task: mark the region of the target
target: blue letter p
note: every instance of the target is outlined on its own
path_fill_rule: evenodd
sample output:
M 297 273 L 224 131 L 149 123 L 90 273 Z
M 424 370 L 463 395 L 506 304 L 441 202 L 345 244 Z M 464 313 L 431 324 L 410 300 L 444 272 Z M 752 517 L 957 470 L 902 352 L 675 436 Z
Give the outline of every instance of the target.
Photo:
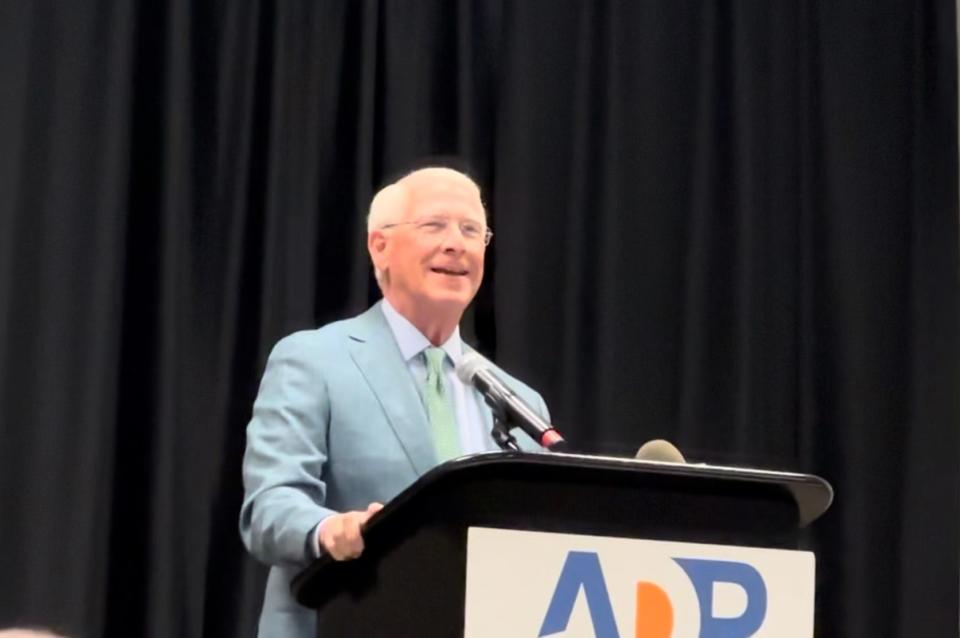
M 766 615 L 767 601 L 766 587 L 760 574 L 755 568 L 745 563 L 728 561 L 697 559 L 684 559 L 676 558 L 675 560 L 686 573 L 695 588 L 701 612 L 700 638 L 747 638 L 756 632 L 762 625 Z M 733 583 L 743 588 L 747 597 L 747 605 L 741 616 L 734 618 L 718 618 L 713 616 L 713 587 L 716 582 Z

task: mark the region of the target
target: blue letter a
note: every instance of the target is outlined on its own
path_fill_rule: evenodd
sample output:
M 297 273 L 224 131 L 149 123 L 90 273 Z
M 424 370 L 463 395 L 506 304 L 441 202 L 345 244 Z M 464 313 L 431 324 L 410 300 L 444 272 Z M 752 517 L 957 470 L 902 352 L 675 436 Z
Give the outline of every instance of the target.
M 538 636 L 542 637 L 564 631 L 567 626 L 581 585 L 585 594 L 596 638 L 620 638 L 618 633 L 608 592 L 600 565 L 598 555 L 594 552 L 569 551 Z

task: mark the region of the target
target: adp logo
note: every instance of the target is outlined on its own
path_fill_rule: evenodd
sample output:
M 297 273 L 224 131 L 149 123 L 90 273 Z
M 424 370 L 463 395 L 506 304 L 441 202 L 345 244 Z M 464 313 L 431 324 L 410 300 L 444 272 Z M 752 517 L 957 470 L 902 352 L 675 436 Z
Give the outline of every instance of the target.
M 706 559 L 672 558 L 692 584 L 695 591 L 700 613 L 699 638 L 746 638 L 754 634 L 763 624 L 767 610 L 767 590 L 763 579 L 756 569 L 747 563 Z M 620 638 L 610 597 L 597 552 L 569 551 L 541 626 L 538 637 L 549 636 L 566 630 L 579 592 L 583 589 L 596 638 Z M 664 588 L 652 582 L 638 581 L 635 587 L 635 631 L 634 638 L 670 638 L 675 624 L 675 606 L 670 596 Z M 746 595 L 746 607 L 738 617 L 714 616 L 714 592 L 716 584 L 730 584 L 740 587 Z

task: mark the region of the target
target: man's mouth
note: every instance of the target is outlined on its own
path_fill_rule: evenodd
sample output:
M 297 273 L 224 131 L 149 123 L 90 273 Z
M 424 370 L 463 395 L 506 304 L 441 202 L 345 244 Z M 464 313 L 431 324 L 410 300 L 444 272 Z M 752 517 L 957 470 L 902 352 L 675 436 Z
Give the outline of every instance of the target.
M 435 273 L 447 275 L 452 276 L 465 276 L 469 273 L 466 269 L 462 269 L 454 267 L 450 268 L 446 267 L 431 267 L 431 271 Z

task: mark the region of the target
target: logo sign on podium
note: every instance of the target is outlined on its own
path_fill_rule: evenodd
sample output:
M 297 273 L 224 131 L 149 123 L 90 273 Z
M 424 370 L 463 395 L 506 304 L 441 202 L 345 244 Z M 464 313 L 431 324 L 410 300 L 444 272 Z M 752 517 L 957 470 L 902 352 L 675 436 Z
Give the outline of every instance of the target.
M 465 637 L 650 638 L 812 638 L 814 619 L 815 558 L 811 552 L 507 530 L 473 527 L 468 531 Z

